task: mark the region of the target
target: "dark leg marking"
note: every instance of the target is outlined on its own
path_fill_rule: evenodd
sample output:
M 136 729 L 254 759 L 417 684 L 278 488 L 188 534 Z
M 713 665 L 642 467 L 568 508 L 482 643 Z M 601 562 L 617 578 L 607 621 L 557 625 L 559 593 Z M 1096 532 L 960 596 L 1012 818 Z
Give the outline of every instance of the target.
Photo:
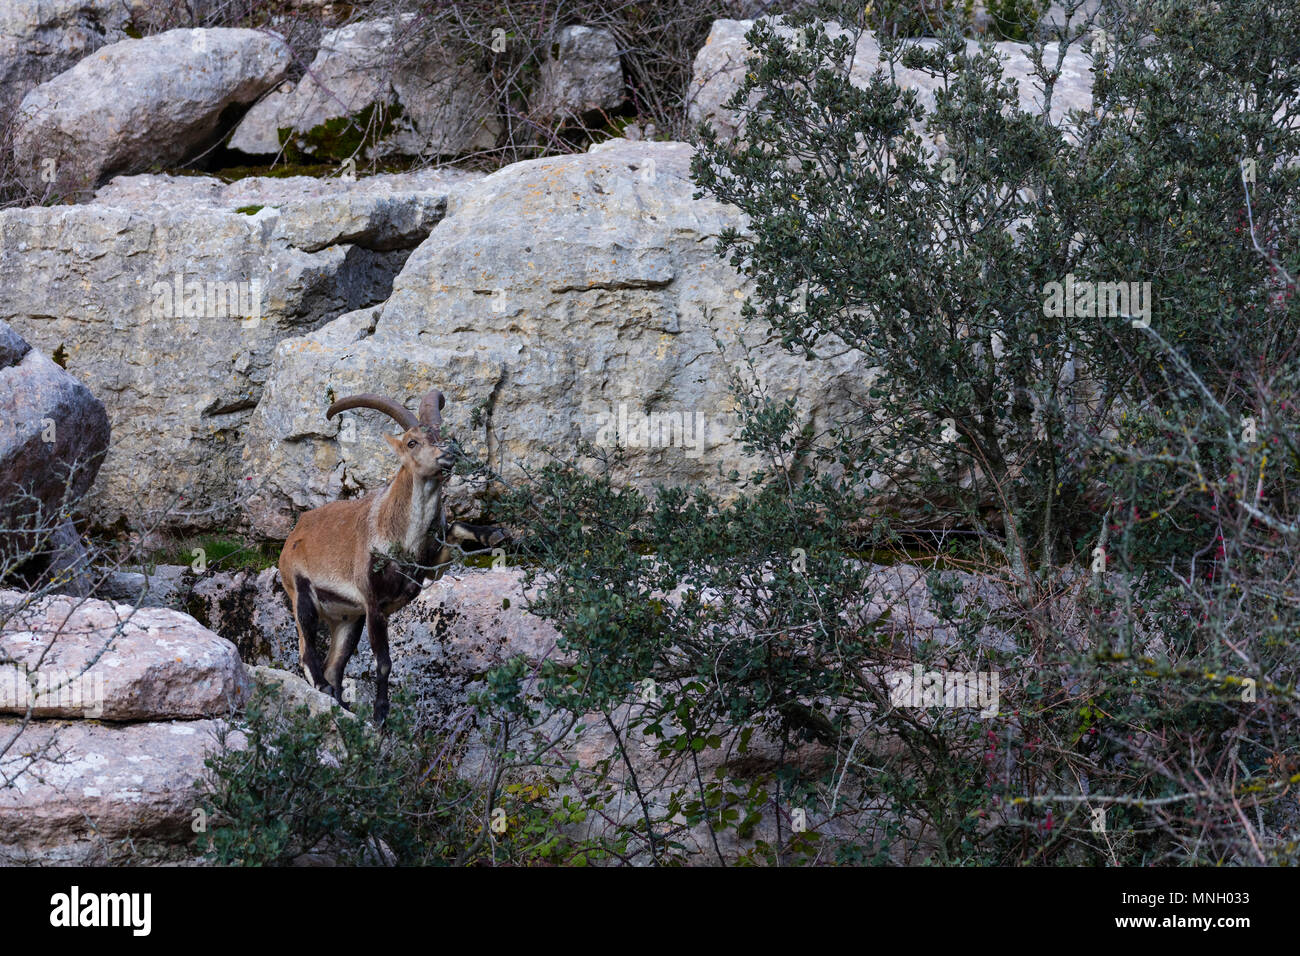
M 316 640 L 320 623 L 309 582 L 305 577 L 298 575 L 295 579 L 296 621 L 299 633 L 300 659 L 310 680 L 317 689 L 325 689 L 321 662 L 316 646 Z

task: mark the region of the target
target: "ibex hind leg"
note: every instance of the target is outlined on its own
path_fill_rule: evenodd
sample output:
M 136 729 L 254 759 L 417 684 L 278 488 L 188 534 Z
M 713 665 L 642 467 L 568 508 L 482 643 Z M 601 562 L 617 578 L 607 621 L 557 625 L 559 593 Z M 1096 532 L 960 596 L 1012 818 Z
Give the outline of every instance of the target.
M 324 680 L 320 658 L 316 646 L 316 639 L 320 625 L 320 620 L 311 591 L 310 584 L 305 577 L 299 576 L 295 578 L 295 620 L 299 636 L 300 661 L 308 681 L 317 689 L 328 691 L 328 687 Z
M 337 702 L 346 709 L 351 709 L 343 700 L 342 682 L 347 665 L 357 648 L 365 622 L 364 616 L 343 621 L 334 628 L 329 653 L 325 663 L 324 676 L 331 689 L 330 692 Z

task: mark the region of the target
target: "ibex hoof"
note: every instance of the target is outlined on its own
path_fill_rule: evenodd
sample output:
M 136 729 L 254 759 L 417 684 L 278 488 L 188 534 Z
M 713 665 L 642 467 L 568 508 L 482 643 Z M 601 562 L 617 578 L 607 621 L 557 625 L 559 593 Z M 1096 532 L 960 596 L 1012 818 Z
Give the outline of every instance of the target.
M 337 689 L 338 690 L 331 689 L 330 695 L 335 702 L 343 709 L 346 711 L 351 712 L 352 708 L 348 703 L 344 701 L 341 688 Z

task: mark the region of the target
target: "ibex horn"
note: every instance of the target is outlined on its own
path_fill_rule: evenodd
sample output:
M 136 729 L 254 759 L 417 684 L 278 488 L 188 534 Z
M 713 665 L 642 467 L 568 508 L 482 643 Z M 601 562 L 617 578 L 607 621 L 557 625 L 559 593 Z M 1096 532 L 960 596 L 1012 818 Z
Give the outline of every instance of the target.
M 437 438 L 441 438 L 441 428 L 442 420 L 441 411 L 445 404 L 445 398 L 442 392 L 436 389 L 432 389 L 422 398 L 419 408 L 418 420 L 423 425 L 431 429 Z
M 371 408 L 385 413 L 399 423 L 405 431 L 421 423 L 408 409 L 392 399 L 372 393 L 364 393 L 340 399 L 332 404 L 327 411 L 327 419 L 343 411 L 359 407 Z

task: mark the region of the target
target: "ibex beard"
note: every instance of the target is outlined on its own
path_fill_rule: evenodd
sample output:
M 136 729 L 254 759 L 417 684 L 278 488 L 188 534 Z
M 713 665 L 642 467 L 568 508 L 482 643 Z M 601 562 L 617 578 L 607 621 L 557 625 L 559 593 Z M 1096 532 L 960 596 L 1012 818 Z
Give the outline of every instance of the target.
M 366 392 L 332 403 L 326 417 L 357 407 L 376 409 L 392 417 L 404 429 L 400 437 L 383 436 L 399 459 L 400 468 L 387 487 L 361 499 L 333 502 L 303 514 L 283 547 L 278 565 L 298 631 L 301 664 L 308 680 L 343 706 L 343 673 L 365 629 L 375 659 L 375 721 L 382 725 L 389 711 L 388 677 L 391 671 L 387 618 L 416 598 L 425 580 L 440 577 L 460 547 L 495 547 L 507 538 L 502 528 L 446 521 L 442 489 L 457 459 L 441 435 L 443 394 L 434 388 L 423 397 L 417 417 L 395 400 Z M 322 624 L 330 636 L 323 666 L 315 646 L 315 638 Z

